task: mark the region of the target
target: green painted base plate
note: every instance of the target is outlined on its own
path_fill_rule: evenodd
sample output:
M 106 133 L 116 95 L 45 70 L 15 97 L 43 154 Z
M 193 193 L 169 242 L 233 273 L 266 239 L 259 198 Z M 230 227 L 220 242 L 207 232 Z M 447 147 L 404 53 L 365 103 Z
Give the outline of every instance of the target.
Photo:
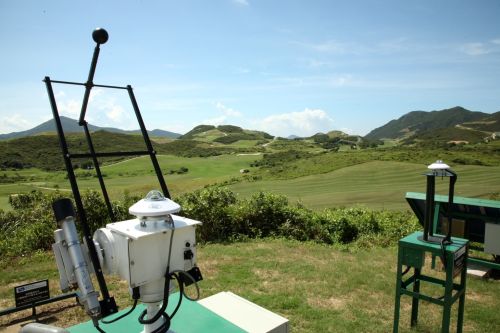
M 178 311 L 172 321 L 170 329 L 177 333 L 197 333 L 201 332 L 208 333 L 236 333 L 247 332 L 214 313 L 196 302 L 190 301 L 184 298 Z M 140 303 L 131 314 L 124 318 L 114 323 L 108 325 L 100 323 L 100 328 L 107 333 L 139 333 L 144 329 L 143 325 L 138 322 L 138 318 L 145 307 Z M 91 320 L 68 328 L 68 331 L 72 333 L 89 333 L 98 332 L 93 325 Z M 179 293 L 170 295 L 167 313 L 172 313 L 178 301 Z M 114 316 L 109 316 L 105 319 L 111 319 L 126 312 L 129 309 L 124 309 Z

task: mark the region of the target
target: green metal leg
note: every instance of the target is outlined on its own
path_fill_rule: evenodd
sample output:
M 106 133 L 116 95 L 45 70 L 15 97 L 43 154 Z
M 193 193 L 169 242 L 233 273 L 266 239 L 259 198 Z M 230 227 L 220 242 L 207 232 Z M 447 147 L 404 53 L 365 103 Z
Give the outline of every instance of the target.
M 417 297 L 413 297 L 412 302 L 411 324 L 412 327 L 417 325 L 418 318 L 419 298 Z M 421 269 L 415 267 L 414 271 L 415 281 L 413 285 L 413 292 L 418 293 L 420 292 L 420 281 Z
M 446 266 L 446 275 L 445 290 L 443 312 L 442 326 L 441 333 L 449 333 L 450 320 L 451 314 L 452 301 L 453 283 L 453 255 L 447 255 Z
M 402 271 L 402 253 L 401 249 L 398 249 L 398 260 L 397 269 L 396 288 L 395 305 L 394 310 L 394 314 L 393 333 L 398 333 L 399 322 L 400 312 L 400 303 L 401 293 Z
M 463 289 L 463 294 L 460 296 L 459 301 L 458 311 L 457 326 L 457 333 L 462 333 L 463 327 L 464 312 L 465 298 L 466 285 L 467 271 L 468 249 L 467 249 L 464 260 L 464 266 L 462 270 L 460 280 L 460 286 L 462 291 Z

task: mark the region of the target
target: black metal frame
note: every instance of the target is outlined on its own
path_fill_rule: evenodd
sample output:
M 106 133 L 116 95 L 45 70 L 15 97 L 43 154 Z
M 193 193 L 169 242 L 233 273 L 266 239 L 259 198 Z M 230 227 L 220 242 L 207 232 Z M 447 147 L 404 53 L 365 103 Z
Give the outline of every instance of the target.
M 102 316 L 117 312 L 117 307 L 113 297 L 110 297 L 101 267 L 98 258 L 96 249 L 92 238 L 92 234 L 88 224 L 74 170 L 72 163 L 72 159 L 88 158 L 92 159 L 97 176 L 110 218 L 115 222 L 115 218 L 112 207 L 101 172 L 99 165 L 98 157 L 126 156 L 149 155 L 157 176 L 162 191 L 166 198 L 170 198 L 170 194 L 164 179 L 156 156 L 156 152 L 153 147 L 143 121 L 132 87 L 128 84 L 126 87 L 94 84 L 93 79 L 100 50 L 99 46 L 106 41 L 98 41 L 94 38 L 97 44 L 94 51 L 88 78 L 86 83 L 52 80 L 47 75 L 44 79 L 52 110 L 53 116 L 55 121 L 60 144 L 69 180 L 72 190 L 77 210 L 89 253 L 101 292 L 103 300 L 100 301 Z M 146 146 L 147 150 L 143 151 L 135 151 L 98 153 L 95 150 L 92 139 L 85 116 L 91 89 L 95 87 L 127 90 Z M 89 150 L 89 153 L 83 154 L 71 154 L 68 149 L 66 139 L 61 122 L 52 85 L 54 83 L 86 86 L 79 120 L 79 125 L 83 127 Z

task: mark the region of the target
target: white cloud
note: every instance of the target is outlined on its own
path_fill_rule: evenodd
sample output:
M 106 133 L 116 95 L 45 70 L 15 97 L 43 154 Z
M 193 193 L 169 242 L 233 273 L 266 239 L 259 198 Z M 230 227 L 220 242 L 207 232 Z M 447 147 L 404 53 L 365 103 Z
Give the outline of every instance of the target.
M 9 116 L 5 116 L 1 118 L 0 127 L 0 133 L 8 133 L 21 131 L 37 126 L 19 114 L 14 114 Z
M 245 6 L 249 6 L 250 5 L 248 1 L 246 0 L 233 0 L 233 2 L 239 5 Z
M 64 115 L 73 118 L 78 118 L 80 114 L 81 110 L 81 101 L 78 101 L 74 99 L 67 99 L 60 98 L 58 102 L 57 101 L 58 110 L 60 115 Z M 64 97 L 64 94 L 60 95 Z
M 334 120 L 324 110 L 318 109 L 311 109 L 307 108 L 302 111 L 273 115 L 267 117 L 261 120 L 257 120 L 253 121 L 255 128 L 268 132 L 271 134 L 279 136 L 286 137 L 292 134 L 300 136 L 310 136 L 320 132 L 327 132 L 333 129 Z
M 238 118 L 242 116 L 241 112 L 240 112 L 229 107 L 220 102 L 216 102 L 215 106 L 221 113 L 222 111 L 222 115 L 213 118 L 207 119 L 203 121 L 204 124 L 215 125 L 215 126 L 230 123 L 230 118 Z
M 125 113 L 124 109 L 121 106 L 117 105 L 112 105 L 108 110 L 106 113 L 106 116 L 111 120 L 116 122 L 120 122 L 123 120 Z
M 311 49 L 315 51 L 326 53 L 343 54 L 347 53 L 353 50 L 359 46 L 355 46 L 357 45 L 346 43 L 340 42 L 333 40 L 328 40 L 323 42 L 317 43 L 311 43 L 295 42 L 295 44 Z
M 473 42 L 475 43 L 467 43 L 460 46 L 460 50 L 464 53 L 471 56 L 477 56 L 487 54 L 491 52 L 491 50 L 483 43 L 477 42 Z
M 216 108 L 221 111 L 222 111 L 225 116 L 232 117 L 239 117 L 242 115 L 241 112 L 235 110 L 226 106 L 222 103 L 221 102 L 217 102 L 216 104 Z
M 500 39 L 493 39 L 495 40 L 491 40 L 491 43 L 498 45 L 500 45 Z

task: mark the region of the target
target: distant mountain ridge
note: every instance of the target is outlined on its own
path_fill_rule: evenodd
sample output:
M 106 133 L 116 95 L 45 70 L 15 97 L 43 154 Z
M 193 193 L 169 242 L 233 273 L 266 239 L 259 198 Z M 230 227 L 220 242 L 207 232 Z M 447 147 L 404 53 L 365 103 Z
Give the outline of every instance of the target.
M 490 125 L 496 122 L 495 114 L 491 114 L 468 110 L 462 107 L 458 106 L 453 108 L 430 112 L 422 111 L 416 111 L 410 112 L 397 119 L 391 121 L 384 125 L 373 130 L 364 137 L 370 139 L 401 139 L 406 138 L 426 132 L 439 129 L 450 128 L 460 125 L 470 123 L 477 123 L 491 118 Z M 481 130 L 479 125 L 476 130 Z
M 4 134 L 0 134 L 0 140 L 12 139 L 52 132 L 56 132 L 55 120 L 51 119 L 31 129 L 23 131 Z M 78 121 L 61 115 L 60 119 L 65 133 L 83 133 L 83 128 L 78 123 Z M 103 130 L 108 132 L 126 134 L 141 134 L 140 130 L 126 130 L 110 127 L 99 127 L 88 123 L 88 127 L 91 132 L 94 132 Z M 157 137 L 163 137 L 175 139 L 181 136 L 181 134 L 158 129 L 153 130 L 148 132 L 149 135 Z

